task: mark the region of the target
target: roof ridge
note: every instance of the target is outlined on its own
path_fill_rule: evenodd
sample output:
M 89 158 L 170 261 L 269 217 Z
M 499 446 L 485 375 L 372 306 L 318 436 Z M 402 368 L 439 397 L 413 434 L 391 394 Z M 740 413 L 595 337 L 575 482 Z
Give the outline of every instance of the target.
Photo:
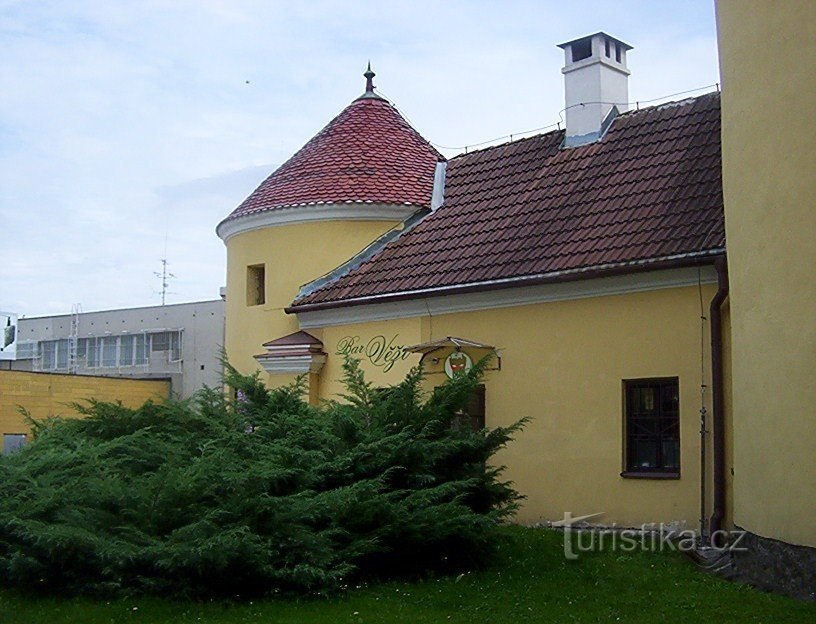
M 660 103 L 628 110 L 623 112 L 619 112 L 618 117 L 626 117 L 633 116 L 640 113 L 651 112 L 665 108 L 690 105 L 702 99 L 714 96 L 719 97 L 721 92 L 718 89 L 695 96 L 691 96 L 677 100 L 669 100 Z
M 701 94 L 696 96 L 692 96 L 678 100 L 670 100 L 661 103 L 639 108 L 629 110 L 618 113 L 612 121 L 611 127 L 615 120 L 621 117 L 628 117 L 640 113 L 656 110 L 667 107 L 690 104 L 701 99 L 711 96 L 719 96 L 721 92 L 716 90 Z M 558 127 L 557 129 L 534 134 L 516 139 L 511 139 L 504 142 L 486 146 L 460 153 L 450 158 L 449 161 L 456 160 L 471 155 L 510 145 L 519 144 L 526 141 L 536 139 L 550 135 L 565 132 L 564 128 Z
M 450 158 L 448 162 L 494 149 L 511 145 L 516 145 L 521 143 L 564 132 L 564 128 L 557 128 L 557 129 L 546 132 L 539 133 L 519 138 L 520 139 L 513 139 L 497 144 L 487 146 L 458 154 Z

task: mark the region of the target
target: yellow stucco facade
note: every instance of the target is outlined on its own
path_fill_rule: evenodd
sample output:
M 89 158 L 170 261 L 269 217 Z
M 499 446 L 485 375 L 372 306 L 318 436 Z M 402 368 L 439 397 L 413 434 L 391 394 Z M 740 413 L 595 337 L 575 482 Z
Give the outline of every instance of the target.
M 365 345 L 374 340 L 412 345 L 456 335 L 501 349 L 501 370 L 488 371 L 486 378 L 486 426 L 508 425 L 526 415 L 533 420 L 497 459 L 508 467 L 506 475 L 526 498 L 517 519 L 523 523 L 562 519 L 565 511 L 578 515 L 603 512 L 597 522 L 630 526 L 651 522 L 679 522 L 696 529 L 699 516 L 699 412 L 701 404 L 701 327 L 697 286 L 588 298 L 323 328 L 321 334 L 329 358 L 320 376 L 322 397 L 339 393 L 343 347 L 350 337 Z M 675 480 L 623 478 L 623 380 L 676 376 L 680 381 L 681 477 Z M 420 356 L 412 353 L 385 374 L 383 363 L 362 355 L 362 365 L 374 383 L 395 383 Z M 439 383 L 446 378 L 440 367 L 429 363 L 428 383 Z M 709 378 L 708 330 L 703 337 L 704 375 Z M 704 285 L 701 292 L 706 302 L 712 298 L 716 285 Z M 465 349 L 474 360 L 484 353 L 477 349 Z M 442 361 L 451 350 L 437 354 Z M 710 395 L 704 401 L 710 413 Z
M 718 0 L 717 16 L 722 84 L 723 179 L 730 280 L 733 417 L 733 516 L 736 524 L 759 535 L 802 545 L 816 546 L 816 385 L 812 377 L 816 364 L 816 168 L 812 159 L 816 149 L 816 36 L 816 3 L 806 0 L 771 2 L 764 0 Z
M 603 513 L 597 521 L 629 527 L 650 522 L 680 523 L 696 530 L 699 520 L 701 382 L 710 383 L 710 333 L 700 318 L 700 301 L 707 307 L 717 288 L 708 272 L 703 284 L 641 290 L 610 295 L 588 295 L 562 300 L 468 311 L 346 323 L 309 324 L 306 331 L 322 341 L 328 358 L 318 374 L 308 375 L 311 401 L 336 397 L 342 390 L 342 365 L 345 354 L 360 358 L 368 378 L 378 385 L 396 384 L 421 357 L 401 348 L 454 335 L 501 348 L 501 369 L 486 373 L 486 426 L 507 425 L 522 417 L 531 416 L 531 423 L 497 459 L 508 466 L 506 475 L 526 498 L 517 519 L 522 522 L 560 520 L 567 511 L 577 515 Z M 300 330 L 299 318 L 285 312 L 301 285 L 333 269 L 390 227 L 389 223 L 328 221 L 254 230 L 228 239 L 227 356 L 242 373 L 261 369 L 252 356 L 263 351 L 262 343 Z M 680 393 L 680 477 L 676 479 L 624 478 L 621 474 L 624 469 L 624 380 L 678 377 Z M 266 264 L 266 305 L 247 305 L 245 290 L 247 266 Z M 440 383 L 446 378 L 439 365 L 429 364 L 428 384 Z M 295 374 L 262 375 L 271 386 L 291 382 Z M 707 412 L 711 412 L 710 390 L 704 399 Z M 484 353 L 470 350 L 474 360 Z
M 170 392 L 170 381 L 161 379 L 135 379 L 1 370 L 0 375 L 0 434 L 29 434 L 29 426 L 17 408 L 24 407 L 36 420 L 56 415 L 69 417 L 77 415 L 71 407 L 71 403 L 81 403 L 90 398 L 102 401 L 121 401 L 126 407 L 137 407 L 149 399 L 158 400 L 166 399 Z
M 291 304 L 301 286 L 327 273 L 352 257 L 385 232 L 397 226 L 393 221 L 349 221 L 318 221 L 263 228 L 237 234 L 227 240 L 227 287 L 225 348 L 231 364 L 243 372 L 255 371 L 259 366 L 253 356 L 263 351 L 261 344 L 265 342 L 298 330 L 297 318 L 284 313 L 284 308 Z M 247 276 L 248 266 L 265 266 L 265 303 L 258 305 L 247 305 Z

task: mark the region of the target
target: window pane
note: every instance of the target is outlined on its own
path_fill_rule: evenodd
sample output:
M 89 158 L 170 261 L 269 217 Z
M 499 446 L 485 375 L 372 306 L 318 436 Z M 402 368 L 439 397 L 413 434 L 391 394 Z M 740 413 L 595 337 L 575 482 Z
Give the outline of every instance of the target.
M 87 347 L 87 339 L 83 338 L 79 338 L 77 342 L 77 357 L 86 357 Z
M 41 343 L 41 349 L 42 355 L 41 366 L 43 370 L 51 370 L 55 368 L 56 360 L 56 341 L 44 341 Z
M 171 362 L 176 362 L 181 360 L 181 332 L 170 332 L 170 354 L 169 358 Z
M 111 337 L 104 337 L 100 339 L 102 344 L 101 349 L 101 363 L 102 367 L 115 367 L 117 360 L 116 337 L 109 336 Z
M 662 453 L 663 467 L 676 469 L 679 468 L 679 440 L 663 440 Z
M 19 451 L 25 443 L 26 439 L 26 434 L 4 434 L 3 439 L 3 454 L 10 454 Z
M 69 341 L 66 339 L 57 341 L 56 348 L 57 346 L 56 367 L 59 369 L 64 369 L 68 368 Z
M 642 412 L 650 412 L 655 410 L 655 388 L 647 386 L 641 386 L 635 388 L 635 401 L 634 410 Z
M 96 338 L 87 338 L 87 367 L 94 367 L 98 366 L 97 342 Z
M 629 435 L 637 437 L 653 437 L 659 435 L 661 428 L 660 421 L 658 418 L 650 417 L 631 417 L 629 421 Z
M 17 357 L 19 359 L 30 359 L 34 358 L 37 354 L 37 342 L 27 342 L 18 344 Z
M 675 384 L 667 384 L 662 387 L 661 398 L 662 402 L 661 409 L 664 413 L 670 413 L 677 412 L 679 407 L 679 387 Z
M 626 449 L 627 469 L 634 471 L 665 471 L 676 472 L 680 469 L 679 412 L 679 386 L 677 378 L 626 382 Z
M 155 352 L 160 351 L 168 351 L 170 346 L 169 342 L 170 340 L 168 331 L 159 333 L 151 334 L 150 338 L 151 340 L 151 351 Z
M 140 334 L 135 337 L 136 346 L 135 347 L 135 365 L 143 365 L 147 364 L 149 355 L 148 352 L 148 340 L 146 334 Z
M 653 439 L 635 439 L 631 441 L 633 445 L 632 452 L 632 468 L 638 469 L 647 468 L 658 468 L 657 455 L 657 442 Z
M 132 366 L 134 358 L 134 336 L 122 336 L 118 339 L 120 340 L 119 361 L 119 366 Z

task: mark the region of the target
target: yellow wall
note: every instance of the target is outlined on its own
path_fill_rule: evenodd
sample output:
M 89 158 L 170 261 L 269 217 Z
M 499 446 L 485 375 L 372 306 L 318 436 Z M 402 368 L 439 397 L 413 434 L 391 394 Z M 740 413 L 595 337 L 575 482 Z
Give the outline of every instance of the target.
M 260 368 L 253 356 L 263 352 L 263 343 L 299 330 L 296 317 L 284 313 L 283 309 L 291 304 L 302 285 L 320 277 L 351 258 L 382 234 L 396 225 L 392 222 L 368 221 L 325 221 L 271 227 L 239 234 L 227 241 L 227 286 L 225 347 L 230 363 L 243 373 L 249 373 Z M 247 306 L 246 296 L 247 282 L 247 265 L 265 264 L 266 282 L 265 305 Z
M 410 345 L 453 335 L 503 348 L 501 371 L 489 371 L 486 380 L 487 426 L 506 425 L 526 415 L 534 420 L 499 457 L 508 467 L 507 475 L 527 498 L 517 519 L 523 522 L 561 519 L 565 511 L 581 514 L 605 512 L 597 521 L 631 526 L 647 522 L 685 521 L 689 528 L 697 529 L 699 514 L 699 435 L 701 331 L 698 288 L 688 287 L 602 297 L 411 319 L 324 328 L 321 334 L 329 358 L 321 374 L 321 394 L 324 398 L 338 393 L 342 357 L 337 354 L 338 342 L 351 334 L 365 341 L 379 334 Z M 681 478 L 677 480 L 625 479 L 620 476 L 623 466 L 623 379 L 679 376 L 681 409 Z M 362 365 L 376 383 L 396 383 L 419 358 L 415 353 L 386 375 L 364 357 Z M 706 327 L 703 353 L 706 381 L 710 386 L 710 336 Z M 715 286 L 703 286 L 705 305 L 714 296 Z M 438 384 L 445 378 L 437 374 L 429 380 Z M 711 414 L 710 392 L 705 405 Z
M 716 4 L 722 81 L 723 175 L 730 282 L 733 372 L 734 523 L 760 535 L 816 547 L 816 347 L 816 122 L 816 1 L 721 0 Z
M 17 407 L 25 407 L 36 420 L 55 415 L 64 416 L 76 416 L 70 403 L 81 403 L 86 399 L 92 398 L 102 401 L 120 401 L 127 407 L 137 407 L 149 399 L 163 399 L 169 396 L 170 382 L 166 380 L 126 379 L 121 378 L 55 374 L 0 370 L 0 433 L 29 433 L 29 428 Z
M 320 336 L 328 356 L 327 361 L 320 373 L 320 397 L 329 398 L 342 391 L 341 379 L 343 375 L 342 366 L 347 345 L 352 345 L 350 356 L 359 359 L 368 379 L 377 385 L 384 386 L 400 382 L 412 367 L 417 364 L 419 356 L 414 354 L 405 354 L 401 348 L 418 344 L 424 341 L 420 318 L 408 318 L 353 325 L 326 328 L 320 332 L 309 332 Z

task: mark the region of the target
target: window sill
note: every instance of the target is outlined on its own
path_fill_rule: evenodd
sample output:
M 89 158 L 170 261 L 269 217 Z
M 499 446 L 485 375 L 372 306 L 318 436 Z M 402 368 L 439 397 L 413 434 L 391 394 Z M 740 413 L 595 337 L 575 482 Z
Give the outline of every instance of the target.
M 675 480 L 680 479 L 680 472 L 648 472 L 628 471 L 620 472 L 620 476 L 624 478 L 635 479 Z

